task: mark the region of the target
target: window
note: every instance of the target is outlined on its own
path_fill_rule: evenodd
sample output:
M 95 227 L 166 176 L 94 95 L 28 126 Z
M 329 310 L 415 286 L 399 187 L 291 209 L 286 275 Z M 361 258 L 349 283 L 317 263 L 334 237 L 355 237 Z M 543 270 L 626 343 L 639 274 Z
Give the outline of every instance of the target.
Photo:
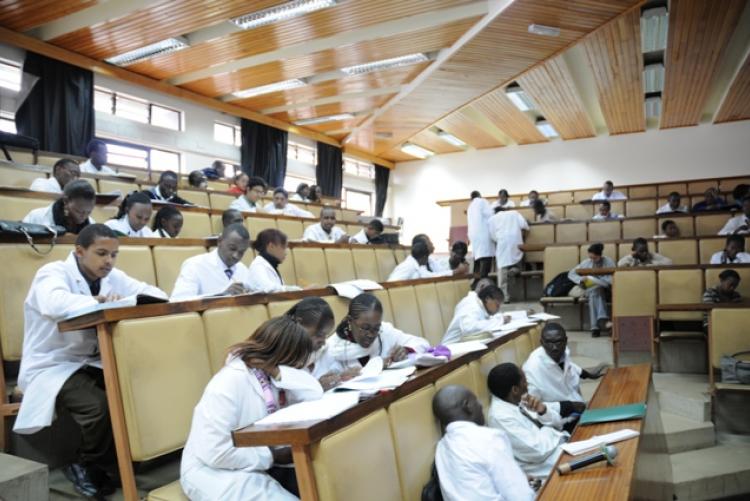
M 106 140 L 108 155 L 108 163 L 127 166 L 147 170 L 159 172 L 169 170 L 179 173 L 181 172 L 181 157 L 180 153 L 150 147 L 119 142 L 112 140 Z
M 2 60 L 4 61 L 0 61 L 0 86 L 15 92 L 19 91 L 21 87 L 22 73 L 20 66 L 16 64 Z
M 179 131 L 181 128 L 181 114 L 179 111 L 154 104 L 151 104 L 151 124 L 157 126 Z
M 115 95 L 115 116 L 119 116 L 143 123 L 149 123 L 149 105 L 147 101 L 143 101 L 138 99 L 134 99 L 118 95 Z
M 15 134 L 17 133 L 17 131 L 13 113 L 2 111 L 0 113 L 0 131 Z
M 317 149 L 314 147 L 292 142 L 288 142 L 288 153 L 287 155 L 289 159 L 294 159 L 309 164 L 316 165 L 317 161 L 316 160 Z
M 348 157 L 344 157 L 344 172 L 351 175 L 370 179 L 374 179 L 375 175 L 374 165 L 373 164 L 361 161 Z
M 372 201 L 373 197 L 371 192 L 367 192 L 348 188 L 343 188 L 343 203 L 346 209 L 350 209 L 363 211 L 364 214 L 372 214 L 373 212 Z
M 182 112 L 168 107 L 153 103 L 143 99 L 114 92 L 105 88 L 95 87 L 94 94 L 94 107 L 96 111 L 111 114 L 131 120 L 177 131 L 182 131 Z
M 94 94 L 94 106 L 95 110 L 110 114 L 114 114 L 115 102 L 115 94 L 107 90 L 95 87 Z
M 214 122 L 214 140 L 221 143 L 237 146 L 237 147 L 241 146 L 241 130 L 240 126 L 236 125 L 225 124 L 220 122 Z
M 180 153 L 156 149 L 152 148 L 150 152 L 149 164 L 152 171 L 162 171 L 171 170 L 178 173 L 180 172 Z

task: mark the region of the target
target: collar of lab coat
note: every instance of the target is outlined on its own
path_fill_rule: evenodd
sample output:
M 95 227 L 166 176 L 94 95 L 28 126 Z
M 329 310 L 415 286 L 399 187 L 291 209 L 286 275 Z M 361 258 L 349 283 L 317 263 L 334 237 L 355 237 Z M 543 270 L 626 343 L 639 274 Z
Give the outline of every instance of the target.
M 236 271 L 237 265 L 231 267 L 227 267 L 221 258 L 218 253 L 218 249 L 214 248 L 210 253 L 212 255 L 211 259 L 214 261 L 215 265 L 223 271 L 229 268 L 234 272 Z
M 87 281 L 80 271 L 73 250 L 65 261 L 65 266 L 67 274 L 75 281 L 76 287 L 76 293 L 84 295 L 92 295 Z M 110 285 L 109 275 L 102 278 L 100 284 L 100 290 L 99 295 L 107 297 L 111 291 L 111 283 Z
M 454 421 L 448 424 L 445 429 L 445 434 L 449 434 L 450 432 L 457 431 L 463 429 L 476 428 L 480 426 L 475 423 L 471 421 L 461 420 L 459 421 Z
M 555 366 L 559 367 L 559 363 L 554 361 L 543 349 L 543 347 L 539 347 L 543 350 L 540 359 L 541 363 L 547 366 L 551 367 Z M 566 347 L 563 357 L 562 361 L 564 365 L 564 372 L 570 367 L 570 351 L 569 347 Z

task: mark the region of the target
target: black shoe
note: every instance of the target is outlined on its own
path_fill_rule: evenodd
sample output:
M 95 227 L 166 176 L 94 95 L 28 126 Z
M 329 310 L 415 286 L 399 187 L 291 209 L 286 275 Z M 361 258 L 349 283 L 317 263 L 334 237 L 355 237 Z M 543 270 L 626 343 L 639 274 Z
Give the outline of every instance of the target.
M 78 463 L 74 463 L 62 469 L 66 478 L 73 483 L 75 490 L 84 497 L 99 500 L 104 499 L 105 495 L 114 493 L 114 489 L 108 492 L 107 488 L 102 485 L 100 472 Z
M 599 329 L 594 329 L 596 330 L 592 330 L 591 333 L 592 338 L 599 338 L 601 334 Z

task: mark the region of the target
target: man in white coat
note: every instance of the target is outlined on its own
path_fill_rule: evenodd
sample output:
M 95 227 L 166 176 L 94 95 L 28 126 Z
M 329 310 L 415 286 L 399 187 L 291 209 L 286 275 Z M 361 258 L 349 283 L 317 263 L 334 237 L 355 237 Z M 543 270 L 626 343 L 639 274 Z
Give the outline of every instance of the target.
M 77 162 L 68 158 L 63 158 L 54 163 L 52 174 L 49 178 L 38 178 L 33 181 L 29 190 L 36 191 L 54 193 L 62 193 L 66 184 L 80 177 L 80 168 Z
M 456 305 L 453 318 L 440 344 L 447 344 L 461 342 L 464 338 L 484 333 L 490 333 L 499 329 L 502 325 L 510 320 L 509 316 L 503 315 L 500 311 L 503 301 L 502 291 L 492 283 L 477 292 L 472 291 Z
M 307 210 L 301 209 L 288 202 L 288 192 L 284 189 L 279 187 L 274 190 L 273 195 L 273 201 L 268 203 L 263 207 L 263 211 L 267 213 L 291 216 L 312 218 L 313 214 Z
M 97 139 L 93 139 L 88 144 L 86 148 L 86 155 L 88 158 L 80 167 L 81 173 L 104 175 L 117 175 L 117 173 L 112 169 L 106 166 L 108 157 L 107 146 L 105 142 Z
M 208 253 L 200 254 L 187 259 L 183 263 L 170 298 L 172 301 L 196 299 L 201 297 L 221 295 L 236 295 L 249 293 L 250 287 L 250 279 L 248 269 L 241 261 L 250 244 L 250 235 L 242 223 L 234 223 L 225 228 L 219 237 L 217 248 Z
M 259 208 L 259 204 L 263 195 L 265 195 L 267 188 L 265 181 L 261 178 L 253 175 L 249 180 L 244 194 L 238 197 L 230 204 L 228 208 L 246 212 L 257 212 Z
M 742 213 L 729 219 L 722 229 L 717 233 L 720 235 L 728 235 L 735 234 L 746 235 L 750 234 L 750 195 L 746 195 L 742 200 Z
M 115 233 L 104 224 L 86 226 L 77 237 L 75 249 L 66 260 L 45 264 L 36 274 L 24 304 L 24 342 L 18 382 L 24 396 L 14 428 L 17 433 L 30 434 L 50 425 L 56 413 L 66 410 L 81 429 L 82 438 L 75 463 L 65 468 L 64 473 L 81 495 L 92 497 L 114 492 L 114 486 L 101 467 L 113 467 L 115 460 L 112 434 L 96 333 L 91 329 L 61 333 L 56 324 L 76 311 L 127 296 L 142 294 L 166 298 L 166 294 L 157 288 L 133 279 L 114 267 L 119 244 Z
M 411 250 L 411 254 L 403 261 L 394 268 L 387 281 L 389 282 L 405 280 L 412 280 L 422 278 L 429 278 L 441 276 L 450 276 L 458 273 L 458 269 L 453 271 L 449 270 L 445 271 L 432 271 L 429 267 L 429 261 L 430 253 L 426 242 L 420 240 L 413 244 Z M 466 265 L 461 265 L 461 274 L 465 273 Z
M 334 208 L 330 207 L 325 207 L 321 209 L 320 218 L 320 222 L 307 227 L 304 232 L 303 237 L 303 241 L 325 243 L 348 243 L 350 238 L 345 231 L 336 225 L 336 212 Z
M 627 200 L 627 196 L 619 191 L 615 191 L 612 181 L 608 180 L 604 183 L 602 191 L 599 192 L 593 195 L 591 201 L 600 201 L 607 200 L 612 201 L 623 200 Z
M 543 479 L 548 476 L 562 452 L 561 445 L 568 440 L 569 434 L 562 430 L 562 420 L 560 415 L 538 398 L 528 393 L 527 380 L 522 370 L 513 363 L 503 363 L 493 368 L 488 375 L 488 386 L 492 395 L 488 419 L 489 427 L 504 431 L 510 440 L 514 456 L 525 473 L 533 478 Z
M 505 303 L 510 302 L 509 287 L 509 271 L 523 259 L 524 253 L 519 247 L 524 241 L 529 229 L 528 223 L 520 213 L 514 210 L 506 211 L 500 210 L 488 220 L 491 239 L 495 242 L 495 255 L 498 279 L 498 285 L 504 293 Z
M 471 192 L 471 201 L 467 209 L 468 238 L 472 246 L 474 261 L 474 275 L 478 273 L 480 277 L 488 276 L 491 269 L 493 253 L 495 249 L 490 234 L 488 221 L 493 215 L 493 211 L 490 205 L 481 195 L 478 191 Z

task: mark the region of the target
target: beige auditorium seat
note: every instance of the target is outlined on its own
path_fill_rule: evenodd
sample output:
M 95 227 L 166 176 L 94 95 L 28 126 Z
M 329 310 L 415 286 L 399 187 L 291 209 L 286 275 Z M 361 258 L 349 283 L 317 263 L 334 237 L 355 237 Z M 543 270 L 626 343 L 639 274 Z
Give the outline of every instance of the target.
M 269 318 L 273 318 L 278 317 L 283 315 L 291 308 L 298 303 L 298 300 L 286 300 L 282 301 L 270 301 L 267 305 Z
M 149 492 L 145 501 L 189 501 L 189 500 L 182 490 L 179 480 L 177 480 L 159 488 Z
M 211 207 L 209 198 L 208 193 L 204 191 L 192 190 L 185 189 L 179 191 L 179 196 L 198 206 L 206 208 L 210 208 Z
M 96 205 L 93 210 L 90 216 L 98 223 L 104 223 L 107 221 L 116 217 L 118 212 L 118 207 L 111 205 Z
M 543 325 L 540 324 L 534 327 L 529 330 L 529 335 L 531 342 L 531 347 L 532 351 L 540 346 L 541 346 L 541 336 Z
M 454 314 L 455 308 L 458 303 L 462 298 L 458 298 L 456 288 L 451 280 L 435 283 L 435 286 L 440 304 L 441 313 L 444 327 L 447 329 L 451 322 Z
M 591 200 L 594 195 L 600 191 L 598 190 L 578 190 L 573 193 L 574 202 L 579 203 L 579 202 Z
M 356 279 L 357 275 L 355 271 L 354 263 L 351 250 L 347 248 L 325 248 L 324 252 L 330 283 L 336 283 L 348 281 Z
M 622 221 L 622 239 L 648 238 L 649 238 L 660 233 L 661 228 L 657 226 L 655 218 L 649 218 L 645 219 L 633 219 L 629 220 L 627 219 Z
M 531 339 L 530 335 L 528 333 L 524 333 L 517 337 L 513 342 L 515 350 L 516 359 L 516 363 L 518 366 L 522 366 L 528 358 L 529 354 L 533 351 Z
M 409 286 L 388 289 L 394 319 L 394 323 L 397 328 L 409 334 L 425 337 L 420 318 L 418 314 L 419 308 L 414 288 Z
M 215 375 L 224 365 L 229 347 L 250 337 L 261 324 L 269 319 L 269 312 L 265 305 L 242 306 L 208 309 L 203 313 L 202 318 L 205 334 L 211 373 Z
M 625 216 L 629 217 L 648 216 L 655 215 L 657 208 L 656 200 L 632 200 L 626 202 Z
M 497 365 L 497 359 L 494 351 L 490 351 L 477 360 L 472 361 L 469 365 L 472 375 L 477 396 L 483 407 L 485 412 L 485 417 L 488 414 L 491 395 L 488 388 L 487 379 L 489 372 Z
M 451 283 L 453 283 L 457 296 L 459 300 L 465 297 L 469 292 L 471 287 L 472 279 L 469 278 L 465 279 L 452 280 Z
M 514 343 L 511 341 L 507 341 L 496 348 L 495 348 L 494 352 L 497 364 L 506 363 L 516 363 L 516 352 Z
M 629 198 L 632 199 L 654 197 L 658 197 L 658 192 L 657 187 L 653 185 L 647 185 L 643 186 L 628 187 Z
M 475 385 L 474 377 L 468 364 L 456 369 L 444 376 L 438 379 L 435 383 L 435 388 L 437 392 L 445 386 L 454 385 L 460 385 L 467 388 L 476 394 L 477 391 Z
M 712 188 L 718 189 L 718 185 L 717 181 L 697 181 L 688 183 L 687 188 L 688 194 L 693 195 L 703 195 L 707 189 Z
M 304 229 L 303 224 L 300 220 L 295 220 L 283 218 L 277 218 L 276 223 L 278 229 L 287 235 L 288 240 L 301 240 L 303 236 Z
M 257 236 L 262 230 L 270 228 L 277 229 L 276 220 L 275 218 L 267 217 L 260 217 L 246 212 L 244 222 L 246 227 L 250 233 L 251 239 L 255 240 Z
M 210 208 L 217 210 L 224 210 L 228 209 L 230 205 L 238 196 L 223 193 L 211 192 L 209 194 Z
M 217 191 L 221 192 L 226 191 L 229 187 L 229 180 L 208 180 L 207 183 L 208 189 Z
M 713 236 L 718 235 L 719 232 L 731 217 L 728 213 L 721 213 L 719 214 L 700 214 L 695 216 L 695 226 L 696 230 L 695 234 L 700 237 L 705 236 Z
M 750 351 L 750 342 L 746 331 L 736 327 L 750 325 L 750 308 L 714 308 L 710 314 L 709 350 L 711 380 L 714 381 L 713 373 L 721 371 L 721 357 L 725 355 L 732 355 L 739 352 Z M 714 384 L 717 390 L 749 391 L 750 386 L 744 384 L 720 382 Z M 742 359 L 748 360 L 747 356 Z
M 614 240 L 619 240 L 621 237 L 621 221 L 604 221 L 602 222 L 591 222 L 588 226 L 588 241 L 593 242 L 598 242 Z
M 219 235 L 223 230 L 222 216 L 217 214 L 213 214 L 209 216 L 210 221 L 211 231 L 213 235 Z
M 519 213 L 529 222 L 535 221 L 534 220 L 534 216 L 533 209 L 529 207 L 526 207 L 522 208 L 516 208 L 515 210 Z
M 322 297 L 331 307 L 334 314 L 334 325 L 337 326 L 348 314 L 349 304 L 350 300 L 344 297 L 332 295 Z
M 610 202 L 611 212 L 616 213 L 621 215 L 625 215 L 625 202 L 623 201 L 612 201 Z M 598 205 L 596 205 L 594 210 L 596 214 L 598 211 Z
M 666 197 L 672 192 L 676 192 L 684 196 L 687 194 L 687 187 L 686 183 L 671 183 L 667 184 L 662 184 L 658 186 L 658 196 L 662 197 Z
M 381 289 L 368 292 L 377 297 L 382 305 L 383 311 L 382 321 L 391 323 L 395 325 L 393 311 L 390 298 L 389 291 L 385 289 Z
M 96 182 L 98 186 L 97 193 L 106 193 L 119 192 L 122 194 L 123 198 L 132 192 L 140 190 L 140 186 L 134 182 L 117 181 L 105 179 L 99 179 L 95 180 L 90 178 L 88 180 L 93 183 Z
M 660 217 L 657 222 L 657 226 L 660 232 L 662 223 L 667 220 L 673 220 L 678 227 L 680 231 L 680 235 L 683 237 L 691 237 L 695 235 L 693 227 L 693 217 L 677 217 Z
M 699 269 L 692 269 L 690 270 L 660 270 L 658 273 L 658 283 L 659 303 L 664 305 L 675 304 L 690 304 L 701 303 L 704 290 L 703 285 L 703 272 Z M 661 320 L 700 320 L 704 317 L 702 312 L 662 312 L 658 315 Z
M 38 178 L 44 178 L 48 177 L 45 171 L 35 171 L 18 168 L 8 165 L 0 165 L 0 185 L 21 188 L 29 188 L 33 181 Z
M 543 284 L 547 284 L 560 273 L 568 271 L 580 263 L 579 246 L 557 246 L 555 247 L 549 247 L 545 248 Z
M 142 281 L 151 285 L 156 285 L 156 277 L 151 250 L 148 246 L 140 246 L 120 245 L 116 263 L 116 267 L 135 279 Z
M 0 195 L 0 218 L 13 221 L 21 221 L 31 210 L 51 205 L 55 201 L 52 199 L 43 199 L 19 197 Z
M 658 253 L 671 259 L 674 265 L 693 265 L 698 264 L 698 259 L 697 242 L 694 240 L 662 240 L 658 242 Z
M 350 248 L 356 275 L 358 279 L 365 279 L 372 280 L 377 282 L 380 281 L 379 271 L 374 249 L 363 245 L 363 248 L 357 246 Z
M 722 192 L 732 192 L 735 187 L 740 184 L 750 184 L 750 177 L 746 178 L 724 179 L 719 181 L 719 190 Z
M 556 193 L 550 193 L 547 197 L 547 203 L 552 205 L 563 204 L 570 204 L 573 200 L 573 196 L 572 192 L 560 192 Z
M 740 283 L 736 290 L 744 299 L 750 297 L 750 268 L 746 267 L 734 267 L 728 266 L 725 268 L 710 268 L 705 270 L 705 288 L 710 288 L 718 286 L 720 281 L 719 276 L 720 273 L 727 269 L 733 269 L 740 275 Z
M 379 277 L 380 277 L 379 282 L 386 282 L 391 273 L 397 264 L 393 251 L 391 249 L 377 248 L 375 251 L 376 262 L 378 267 Z
M 157 286 L 170 295 L 173 289 L 181 268 L 183 262 L 190 257 L 207 252 L 205 248 L 200 246 L 187 246 L 183 247 L 165 246 L 157 246 L 152 248 L 154 267 L 156 272 Z
M 213 234 L 210 221 L 208 214 L 186 211 L 182 211 L 184 222 L 183 227 L 179 235 L 182 238 L 205 238 L 210 236 Z
M 315 285 L 319 287 L 323 287 L 330 283 L 328 275 L 324 254 L 322 248 L 312 248 L 298 247 L 291 250 L 294 262 L 294 267 L 296 274 L 296 282 L 298 286 L 305 287 Z
M 723 251 L 726 245 L 725 237 L 724 236 L 716 238 L 701 238 L 698 243 L 699 247 L 700 264 L 709 264 L 712 256 L 717 252 Z
M 555 225 L 549 224 L 543 225 L 530 225 L 530 230 L 524 244 L 540 244 L 544 245 L 554 243 L 555 239 Z M 527 262 L 543 262 L 543 252 L 539 251 L 534 251 L 532 252 L 525 252 L 524 259 Z
M 593 205 L 589 204 L 584 205 L 567 205 L 565 209 L 564 218 L 572 220 L 589 220 L 593 215 Z
M 419 309 L 419 314 L 421 321 L 423 336 L 429 341 L 432 346 L 439 344 L 442 339 L 447 327 L 443 324 L 440 303 L 434 283 L 415 285 L 414 288 Z
M 615 272 L 613 279 L 613 295 L 612 306 L 613 318 L 624 317 L 656 317 L 656 298 L 657 291 L 655 270 L 642 269 L 644 270 Z
M 612 243 L 604 244 L 603 255 L 612 259 L 617 264 L 617 251 L 616 244 Z M 588 249 L 591 244 L 584 244 L 580 246 L 580 262 L 588 258 Z
M 556 225 L 556 236 L 555 243 L 575 243 L 584 241 L 588 241 L 587 234 L 587 223 L 560 223 Z
M 346 501 L 350 500 L 367 501 L 400 500 L 402 498 L 395 452 L 387 412 L 381 409 L 363 418 L 342 430 L 328 436 L 312 447 L 312 460 L 319 499 L 329 501 Z

